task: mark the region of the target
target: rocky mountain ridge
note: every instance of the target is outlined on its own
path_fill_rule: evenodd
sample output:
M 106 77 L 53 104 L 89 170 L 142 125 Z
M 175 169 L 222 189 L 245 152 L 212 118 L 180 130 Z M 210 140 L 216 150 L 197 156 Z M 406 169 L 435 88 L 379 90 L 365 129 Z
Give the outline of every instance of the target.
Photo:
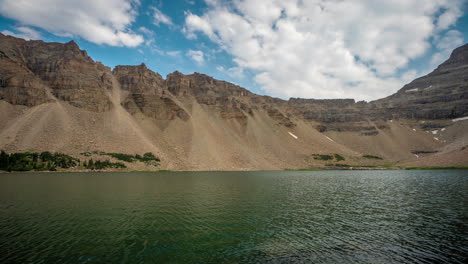
M 139 135 L 141 146 L 149 146 L 168 158 L 179 159 L 180 164 L 200 162 L 193 155 L 215 156 L 221 152 L 230 162 L 219 161 L 218 163 L 238 164 L 243 162 L 252 163 L 252 168 L 260 168 L 257 163 L 240 157 L 249 151 L 253 152 L 272 144 L 279 144 L 262 150 L 259 155 L 268 156 L 266 164 L 272 164 L 283 155 L 289 155 L 288 160 L 305 154 L 308 148 L 323 147 L 316 152 L 333 151 L 353 155 L 364 152 L 354 144 L 360 141 L 363 145 L 384 142 L 390 146 L 380 148 L 368 147 L 366 151 L 379 154 L 394 162 L 415 157 L 412 152 L 424 149 L 438 151 L 465 136 L 464 132 L 443 143 L 429 135 L 423 140 L 398 150 L 391 146 L 403 132 L 397 132 L 392 120 L 399 120 L 401 126 L 421 129 L 431 134 L 434 128 L 442 129 L 450 126 L 452 119 L 468 116 L 468 43 L 454 50 L 450 58 L 431 73 L 408 84 L 391 96 L 371 102 L 356 102 L 352 99 L 331 99 L 327 100 L 292 98 L 285 100 L 255 94 L 239 86 L 198 73 L 187 75 L 175 71 L 165 78 L 147 68 L 145 64 L 133 66 L 116 66 L 113 70 L 92 59 L 72 41 L 64 44 L 39 41 L 28 41 L 0 34 L 0 100 L 8 104 L 3 107 L 12 113 L 0 115 L 6 124 L 0 131 L 0 148 L 20 149 L 27 146 L 45 148 L 41 145 L 31 142 L 10 131 L 24 116 L 15 112 L 18 107 L 28 107 L 23 111 L 58 107 L 76 117 L 75 124 L 81 116 L 111 116 L 109 120 L 125 122 L 132 134 Z M 286 132 L 293 134 L 302 134 L 309 139 L 300 146 L 293 142 L 286 147 L 275 141 Z M 209 134 L 212 141 L 211 147 L 197 145 L 194 136 L 204 137 Z M 116 142 L 109 141 L 104 148 L 113 149 Z M 85 143 L 80 150 L 92 150 L 93 146 Z M 303 166 L 305 162 L 294 162 L 292 167 Z M 237 144 L 245 144 L 248 148 L 239 150 Z M 20 142 L 29 141 L 22 147 L 11 138 Z M 262 142 L 262 134 L 269 138 L 268 142 Z M 181 150 L 170 149 L 179 144 Z M 405 134 L 406 141 L 414 136 Z M 113 129 L 110 133 L 124 133 Z M 200 154 L 197 147 L 205 150 Z M 223 141 L 233 141 L 233 145 Z M 174 165 L 176 169 L 185 167 Z M 47 110 L 54 113 L 60 110 Z M 282 148 L 290 150 L 283 153 Z M 325 142 L 316 138 L 325 138 Z M 130 152 L 137 151 L 129 147 Z

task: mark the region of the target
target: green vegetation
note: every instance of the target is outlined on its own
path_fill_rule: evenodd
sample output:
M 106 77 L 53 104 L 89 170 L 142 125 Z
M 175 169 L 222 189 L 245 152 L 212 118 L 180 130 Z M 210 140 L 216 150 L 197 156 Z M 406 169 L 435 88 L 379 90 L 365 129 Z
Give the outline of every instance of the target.
M 334 154 L 334 156 L 337 162 L 338 161 L 339 163 L 339 161 L 343 161 L 346 159 L 344 157 L 338 154 Z
M 298 169 L 283 169 L 286 171 L 318 171 L 323 169 L 320 168 L 302 168 Z
M 0 153 L 0 170 L 9 171 L 55 171 L 58 169 L 66 169 L 73 168 L 80 169 L 101 170 L 110 168 L 114 168 L 118 169 L 127 167 L 123 162 L 112 162 L 108 160 L 85 160 L 82 164 L 80 159 L 72 157 L 62 153 L 41 152 L 41 153 L 32 151 L 13 153 L 8 153 L 2 150 Z M 138 154 L 134 155 L 118 153 L 109 153 L 97 151 L 91 152 L 83 152 L 79 154 L 88 157 L 95 155 L 106 155 L 127 162 L 133 162 L 138 161 L 143 162 L 148 165 L 158 166 L 160 161 L 161 160 L 153 155 L 150 151 L 142 155 Z
M 313 156 L 315 160 L 320 160 L 325 161 L 334 160 L 334 158 L 337 162 L 344 161 L 345 159 L 344 157 L 338 154 L 332 154 L 328 155 L 320 154 L 311 154 L 312 158 Z
M 336 169 L 340 168 L 347 169 L 351 168 L 358 169 L 362 168 L 371 169 L 395 169 L 416 170 L 468 170 L 468 167 L 462 166 L 439 167 L 435 166 L 431 167 L 405 167 L 407 168 L 400 167 L 393 163 L 382 164 L 374 165 L 354 165 L 346 164 L 332 163 L 328 163 L 324 165 L 329 168 L 311 168 L 289 169 L 284 169 L 287 171 L 310 171 L 326 169 Z
M 3 149 L 0 153 L 0 170 L 13 171 L 54 171 L 58 168 L 68 169 L 69 168 L 78 166 L 80 164 L 80 160 L 76 158 L 61 153 L 41 152 L 43 153 L 34 152 L 30 152 L 6 153 Z
M 350 167 L 357 168 L 361 168 L 359 167 L 366 168 L 378 168 L 382 166 L 376 165 L 357 165 L 341 164 L 326 164 L 326 166 L 333 167 L 352 168 Z
M 382 157 L 366 154 L 368 155 L 364 155 L 361 157 L 369 159 L 374 159 L 383 160 L 383 159 Z
M 105 153 L 101 155 L 106 155 L 114 158 L 119 160 L 131 163 L 136 161 L 135 157 L 134 155 L 119 153 Z
M 335 158 L 331 155 L 315 154 L 310 155 L 313 156 L 315 160 L 321 160 L 325 161 L 329 160 L 333 160 Z
M 440 167 L 442 166 L 435 166 L 431 167 L 408 167 L 404 169 L 407 170 L 460 170 L 468 170 L 468 167 L 460 166 Z
M 370 165 L 359 165 L 341 164 L 334 164 L 328 163 L 330 164 L 326 164 L 326 166 L 331 167 L 350 168 L 367 168 L 392 169 L 396 169 L 395 164 L 391 163 L 386 164 Z
M 159 165 L 160 159 L 154 156 L 154 154 L 150 152 L 144 153 L 143 156 L 142 156 L 138 154 L 134 155 L 121 153 L 112 153 L 97 151 L 94 151 L 90 152 L 84 152 L 79 154 L 88 157 L 94 154 L 95 155 L 105 155 L 126 162 L 130 163 L 138 161 L 143 162 L 148 165 L 152 165 L 157 166 Z
M 91 159 L 87 162 L 85 161 L 83 165 L 86 169 L 95 170 L 100 170 L 110 168 L 127 168 L 126 165 L 120 162 L 113 163 L 108 160 L 103 161 L 97 160 L 98 161 L 93 161 L 93 159 Z
M 137 160 L 138 159 L 140 159 L 138 160 L 147 164 L 147 165 L 151 165 L 158 166 L 160 159 L 154 156 L 154 154 L 150 152 L 146 152 L 141 158 L 137 157 L 140 155 L 136 155 Z

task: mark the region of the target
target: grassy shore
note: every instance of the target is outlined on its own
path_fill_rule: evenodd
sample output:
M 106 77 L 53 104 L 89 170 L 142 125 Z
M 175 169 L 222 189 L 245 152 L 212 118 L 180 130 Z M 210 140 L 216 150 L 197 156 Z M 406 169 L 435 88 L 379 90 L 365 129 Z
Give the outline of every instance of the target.
M 405 167 L 397 166 L 394 164 L 369 165 L 360 165 L 338 164 L 327 164 L 326 166 L 322 167 L 307 168 L 291 169 L 284 169 L 287 171 L 306 171 L 329 170 L 468 170 L 468 167 L 462 166 L 445 166 L 447 167 L 442 166 L 420 167 Z
M 468 167 L 466 166 L 450 166 L 446 167 L 440 166 L 433 166 L 429 167 L 407 167 L 403 169 L 408 170 L 468 170 Z

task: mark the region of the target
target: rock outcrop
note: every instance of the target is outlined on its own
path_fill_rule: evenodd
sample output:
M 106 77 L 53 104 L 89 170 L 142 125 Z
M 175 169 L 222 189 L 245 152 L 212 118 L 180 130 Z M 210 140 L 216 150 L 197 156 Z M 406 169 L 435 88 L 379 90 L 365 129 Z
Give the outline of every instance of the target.
M 56 98 L 77 107 L 100 112 L 109 110 L 112 106 L 106 90 L 112 88 L 110 69 L 92 60 L 85 51 L 80 50 L 76 43 L 72 41 L 64 44 L 60 43 L 46 43 L 42 41 L 27 41 L 0 34 L 1 78 L 4 90 L 2 97 L 7 101 L 27 105 L 35 105 L 53 100 L 47 91 Z
M 193 98 L 198 104 L 207 106 L 217 112 L 225 119 L 236 119 L 243 123 L 253 114 L 253 110 L 262 110 L 279 124 L 288 127 L 294 127 L 293 118 L 330 124 L 395 119 L 447 119 L 468 116 L 468 44 L 454 50 L 449 59 L 431 73 L 406 85 L 396 93 L 388 97 L 368 103 L 364 102 L 356 102 L 352 99 L 341 99 L 323 100 L 292 98 L 287 101 L 266 96 L 260 96 L 236 85 L 197 73 L 186 75 L 176 71 L 165 78 L 149 69 L 143 64 L 136 66 L 118 66 L 111 72 L 109 68 L 93 60 L 72 41 L 65 43 L 46 43 L 42 41 L 28 41 L 0 34 L 0 98 L 12 104 L 32 106 L 56 100 L 64 101 L 76 107 L 99 112 L 107 111 L 113 107 L 108 95 L 112 87 L 112 78 L 116 78 L 125 94 L 121 104 L 132 114 L 139 112 L 156 119 L 171 120 L 175 118 L 188 119 L 190 114 L 177 101 L 185 102 L 187 98 Z
M 221 160 L 229 159 L 232 164 L 250 163 L 253 168 L 275 168 L 281 164 L 303 166 L 306 154 L 318 148 L 317 154 L 331 151 L 348 155 L 362 153 L 385 156 L 392 161 L 397 161 L 403 157 L 407 159 L 420 155 L 439 154 L 444 146 L 453 151 L 468 138 L 467 134 L 459 131 L 464 126 L 456 124 L 451 131 L 452 119 L 468 116 L 468 44 L 454 50 L 449 59 L 431 73 L 413 81 L 391 96 L 371 102 L 356 102 L 352 99 L 336 99 L 324 100 L 293 98 L 286 100 L 255 94 L 239 86 L 198 73 L 186 75 L 179 72 L 171 73 L 165 78 L 147 68 L 145 64 L 133 66 L 116 66 L 113 70 L 93 60 L 72 41 L 67 43 L 48 43 L 41 41 L 28 41 L 0 34 L 0 110 L 11 114 L 0 113 L 0 117 L 11 122 L 2 126 L 0 133 L 0 147 L 18 148 L 37 147 L 34 138 L 41 132 L 31 131 L 48 126 L 41 124 L 35 125 L 35 119 L 45 122 L 62 122 L 72 117 L 76 119 L 57 127 L 63 131 L 63 135 L 76 132 L 66 130 L 76 124 L 96 137 L 104 133 L 103 141 L 120 143 L 131 136 L 131 143 L 114 148 L 111 143 L 108 149 L 145 148 L 164 149 L 168 159 L 181 159 L 181 164 L 190 161 L 201 163 L 206 162 L 199 155 L 211 156 L 203 168 L 219 168 L 210 166 Z M 78 147 L 88 150 L 100 145 L 93 138 Z M 17 135 L 23 126 L 29 128 L 23 141 Z M 444 138 L 439 136 L 446 128 L 450 135 Z M 21 116 L 25 109 L 33 109 L 29 115 Z M 112 129 L 114 123 L 122 125 L 119 129 Z M 62 114 L 62 109 L 68 109 L 68 115 Z M 117 118 L 113 121 L 105 122 L 106 118 Z M 116 131 L 123 134 L 108 136 Z M 36 142 L 44 142 L 48 140 L 43 138 Z M 65 143 L 57 145 L 69 146 Z
M 33 106 L 48 102 L 54 99 L 48 95 L 48 89 L 45 83 L 28 68 L 25 63 L 25 59 L 20 48 L 24 41 L 16 38 L 5 36 L 0 33 L 0 100 L 4 100 L 12 104 L 17 105 Z
M 188 113 L 175 102 L 167 88 L 165 80 L 158 74 L 148 69 L 144 63 L 138 66 L 118 66 L 114 68 L 113 73 L 126 95 L 121 104 L 132 114 L 140 112 L 149 117 L 159 120 L 172 120 L 176 118 L 187 120 L 189 117 Z
M 406 85 L 396 93 L 388 97 L 372 102 L 371 105 L 375 107 L 370 109 L 375 111 L 375 116 L 391 119 L 392 118 L 427 119 L 451 119 L 466 116 L 468 116 L 468 43 L 453 51 L 449 59 L 428 75 L 419 78 Z

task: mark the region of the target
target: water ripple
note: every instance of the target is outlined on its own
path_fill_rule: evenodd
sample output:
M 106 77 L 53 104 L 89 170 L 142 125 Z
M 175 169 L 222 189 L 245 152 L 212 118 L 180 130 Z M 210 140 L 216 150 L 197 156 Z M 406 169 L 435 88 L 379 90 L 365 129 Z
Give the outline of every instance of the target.
M 363 171 L 322 172 L 240 172 L 152 173 L 46 174 L 42 175 L 28 174 L 0 175 L 0 263 L 468 263 L 468 176 L 465 171 Z

